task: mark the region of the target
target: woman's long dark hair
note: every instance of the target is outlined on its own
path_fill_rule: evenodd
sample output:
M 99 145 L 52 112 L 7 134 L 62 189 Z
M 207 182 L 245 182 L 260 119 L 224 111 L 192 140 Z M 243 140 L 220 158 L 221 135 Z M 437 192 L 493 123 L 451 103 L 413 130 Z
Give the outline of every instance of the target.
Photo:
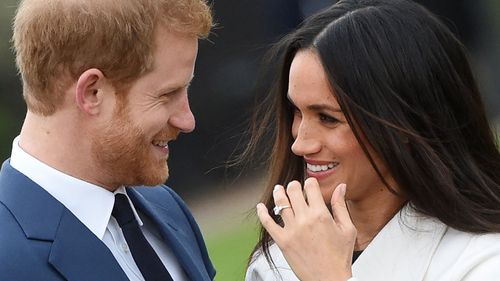
M 365 153 L 380 177 L 380 173 L 366 147 L 371 147 L 386 166 L 399 187 L 399 193 L 417 212 L 437 218 L 448 226 L 471 233 L 500 232 L 500 154 L 486 116 L 480 94 L 461 43 L 435 16 L 419 5 L 407 0 L 344 0 L 308 19 L 294 32 L 283 38 L 270 52 L 272 65 L 266 73 L 274 79 L 261 103 L 263 107 L 255 114 L 252 137 L 245 155 L 250 154 L 271 129 L 274 143 L 269 155 L 269 180 L 263 200 L 270 211 L 273 206 L 272 189 L 275 184 L 304 179 L 304 164 L 302 159 L 289 150 L 293 141 L 291 134 L 292 112 L 286 97 L 290 64 L 299 50 L 312 49 L 318 54 L 340 107 Z M 260 239 L 254 250 L 265 255 L 270 262 L 269 249 L 272 238 L 262 227 Z M 278 223 L 280 218 L 271 214 Z

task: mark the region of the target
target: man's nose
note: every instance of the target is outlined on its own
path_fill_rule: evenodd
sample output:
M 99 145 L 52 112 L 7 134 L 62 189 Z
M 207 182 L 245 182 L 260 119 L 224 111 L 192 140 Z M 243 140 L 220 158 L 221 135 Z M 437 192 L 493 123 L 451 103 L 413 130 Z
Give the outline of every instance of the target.
M 186 93 L 182 98 L 177 106 L 176 111 L 170 118 L 169 122 L 171 126 L 178 128 L 182 133 L 189 133 L 193 131 L 195 127 L 195 119 L 193 114 L 190 108 L 188 98 Z

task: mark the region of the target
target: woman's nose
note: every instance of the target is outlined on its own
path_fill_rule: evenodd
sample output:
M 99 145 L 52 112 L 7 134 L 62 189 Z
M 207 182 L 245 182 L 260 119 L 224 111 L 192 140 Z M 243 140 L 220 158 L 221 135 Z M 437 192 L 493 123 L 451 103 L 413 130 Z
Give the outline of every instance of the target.
M 295 139 L 291 147 L 293 153 L 299 156 L 304 156 L 313 154 L 319 152 L 321 149 L 321 141 L 315 136 L 316 134 L 305 124 L 301 123 L 297 129 L 297 131 L 295 135 Z

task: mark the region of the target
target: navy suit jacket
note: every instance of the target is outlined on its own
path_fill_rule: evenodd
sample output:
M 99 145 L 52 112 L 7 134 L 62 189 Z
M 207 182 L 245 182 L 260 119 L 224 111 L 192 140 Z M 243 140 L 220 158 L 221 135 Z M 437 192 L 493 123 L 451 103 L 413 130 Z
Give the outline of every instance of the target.
M 54 280 L 87 281 L 126 281 L 127 277 L 106 245 L 87 228 L 66 208 L 42 188 L 12 167 L 7 159 L 0 171 L 0 280 L 35 280 L 39 281 Z M 184 203 L 169 187 L 163 185 L 155 187 L 140 187 L 128 188 L 127 191 L 136 208 L 151 219 L 156 225 L 162 237 L 172 250 L 190 280 L 197 281 L 213 280 L 216 272 L 211 263 L 200 231 L 194 219 Z

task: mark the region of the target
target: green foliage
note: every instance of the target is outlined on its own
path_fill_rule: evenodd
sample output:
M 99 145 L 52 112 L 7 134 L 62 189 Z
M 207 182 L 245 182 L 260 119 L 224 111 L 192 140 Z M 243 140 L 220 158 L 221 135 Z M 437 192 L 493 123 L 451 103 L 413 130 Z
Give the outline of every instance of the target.
M 207 245 L 211 259 L 217 271 L 215 281 L 239 281 L 244 279 L 248 258 L 258 239 L 258 229 L 256 224 L 247 223 L 245 224 L 237 225 L 233 228 L 219 233 L 214 233 L 207 235 Z

